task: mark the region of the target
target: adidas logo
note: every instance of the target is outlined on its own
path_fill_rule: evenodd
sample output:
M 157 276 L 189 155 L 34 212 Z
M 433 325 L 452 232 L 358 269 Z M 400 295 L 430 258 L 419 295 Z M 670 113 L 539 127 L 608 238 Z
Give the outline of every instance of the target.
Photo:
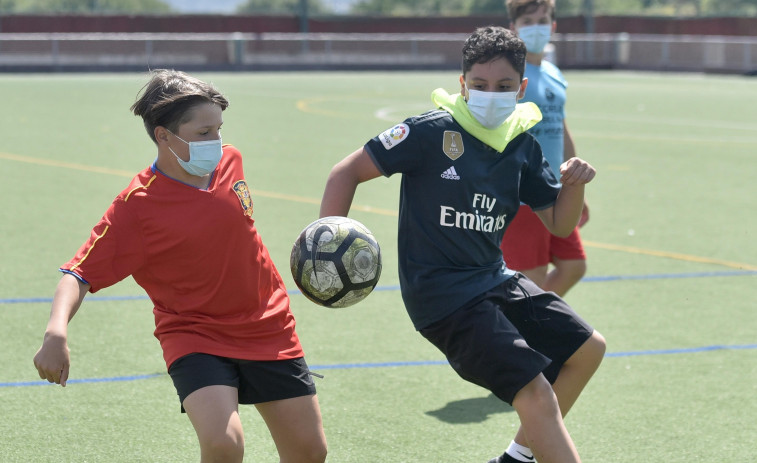
M 441 174 L 441 177 L 445 179 L 454 180 L 460 180 L 461 178 L 457 173 L 454 167 L 455 166 L 452 166 Z

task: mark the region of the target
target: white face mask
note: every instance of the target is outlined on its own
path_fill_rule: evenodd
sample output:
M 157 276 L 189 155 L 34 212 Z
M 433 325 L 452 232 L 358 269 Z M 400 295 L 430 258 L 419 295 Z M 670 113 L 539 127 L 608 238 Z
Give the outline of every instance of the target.
M 546 45 L 549 43 L 551 36 L 552 25 L 537 24 L 539 25 L 534 25 L 524 26 L 518 29 L 517 34 L 524 42 L 528 52 L 538 54 L 542 53 Z
M 520 91 L 508 92 L 487 92 L 468 89 L 466 86 L 466 92 L 468 96 L 467 102 L 468 108 L 471 113 L 481 125 L 489 129 L 493 129 L 498 127 L 514 112 L 517 102 L 517 96 Z
M 222 147 L 222 139 L 215 140 L 187 142 L 178 136 L 169 131 L 170 133 L 183 142 L 188 144 L 190 157 L 189 161 L 184 161 L 169 147 L 169 149 L 174 155 L 181 166 L 187 173 L 197 176 L 203 176 L 213 172 L 217 166 L 223 154 Z

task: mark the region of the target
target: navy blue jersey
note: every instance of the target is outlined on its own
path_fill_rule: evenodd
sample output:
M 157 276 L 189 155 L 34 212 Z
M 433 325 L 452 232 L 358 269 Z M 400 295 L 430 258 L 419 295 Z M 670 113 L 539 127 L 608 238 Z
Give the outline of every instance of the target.
M 533 136 L 524 132 L 509 142 L 503 152 L 498 152 L 465 131 L 447 111 L 434 110 L 421 115 L 409 118 L 369 141 L 364 147 L 384 176 L 402 173 L 398 232 L 399 276 L 404 303 L 415 328 L 420 329 L 446 316 L 467 302 L 511 277 L 514 272 L 506 268 L 499 247 L 506 227 L 512 221 L 521 201 L 538 210 L 553 206 L 559 191 L 558 184 Z

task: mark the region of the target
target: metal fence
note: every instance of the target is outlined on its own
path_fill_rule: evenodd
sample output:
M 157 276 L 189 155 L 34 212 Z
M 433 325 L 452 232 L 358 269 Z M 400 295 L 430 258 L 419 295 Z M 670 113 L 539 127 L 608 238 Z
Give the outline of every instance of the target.
M 189 70 L 295 70 L 384 69 L 388 70 L 459 69 L 461 46 L 468 34 L 334 34 L 259 33 L 196 34 L 148 33 L 120 34 L 97 33 L 81 34 L 55 33 L 0 33 L 0 72 L 126 71 L 143 70 L 168 67 Z M 735 73 L 757 73 L 757 37 L 643 35 L 622 33 L 618 34 L 556 34 L 553 39 L 554 58 L 563 69 L 590 68 Z

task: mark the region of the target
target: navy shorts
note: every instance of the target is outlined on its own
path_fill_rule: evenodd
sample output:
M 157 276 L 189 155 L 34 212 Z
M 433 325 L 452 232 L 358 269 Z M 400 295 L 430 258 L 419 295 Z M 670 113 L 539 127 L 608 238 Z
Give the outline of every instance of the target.
M 519 273 L 465 305 L 447 317 L 420 330 L 421 334 L 444 353 L 453 369 L 464 379 L 489 390 L 502 400 L 511 404 L 517 392 L 541 373 L 553 384 L 563 364 L 586 342 L 593 332 L 593 328 L 576 314 L 560 297 L 551 292 L 545 292 L 526 277 Z
M 181 403 L 193 392 L 207 386 L 218 385 L 230 386 L 238 389 L 238 404 L 253 404 L 316 394 L 316 390 L 312 377 L 304 358 L 273 361 L 257 361 L 233 359 L 202 353 L 194 353 L 182 357 L 171 364 L 168 372 L 172 379 Z M 181 411 L 185 412 L 182 404 Z

